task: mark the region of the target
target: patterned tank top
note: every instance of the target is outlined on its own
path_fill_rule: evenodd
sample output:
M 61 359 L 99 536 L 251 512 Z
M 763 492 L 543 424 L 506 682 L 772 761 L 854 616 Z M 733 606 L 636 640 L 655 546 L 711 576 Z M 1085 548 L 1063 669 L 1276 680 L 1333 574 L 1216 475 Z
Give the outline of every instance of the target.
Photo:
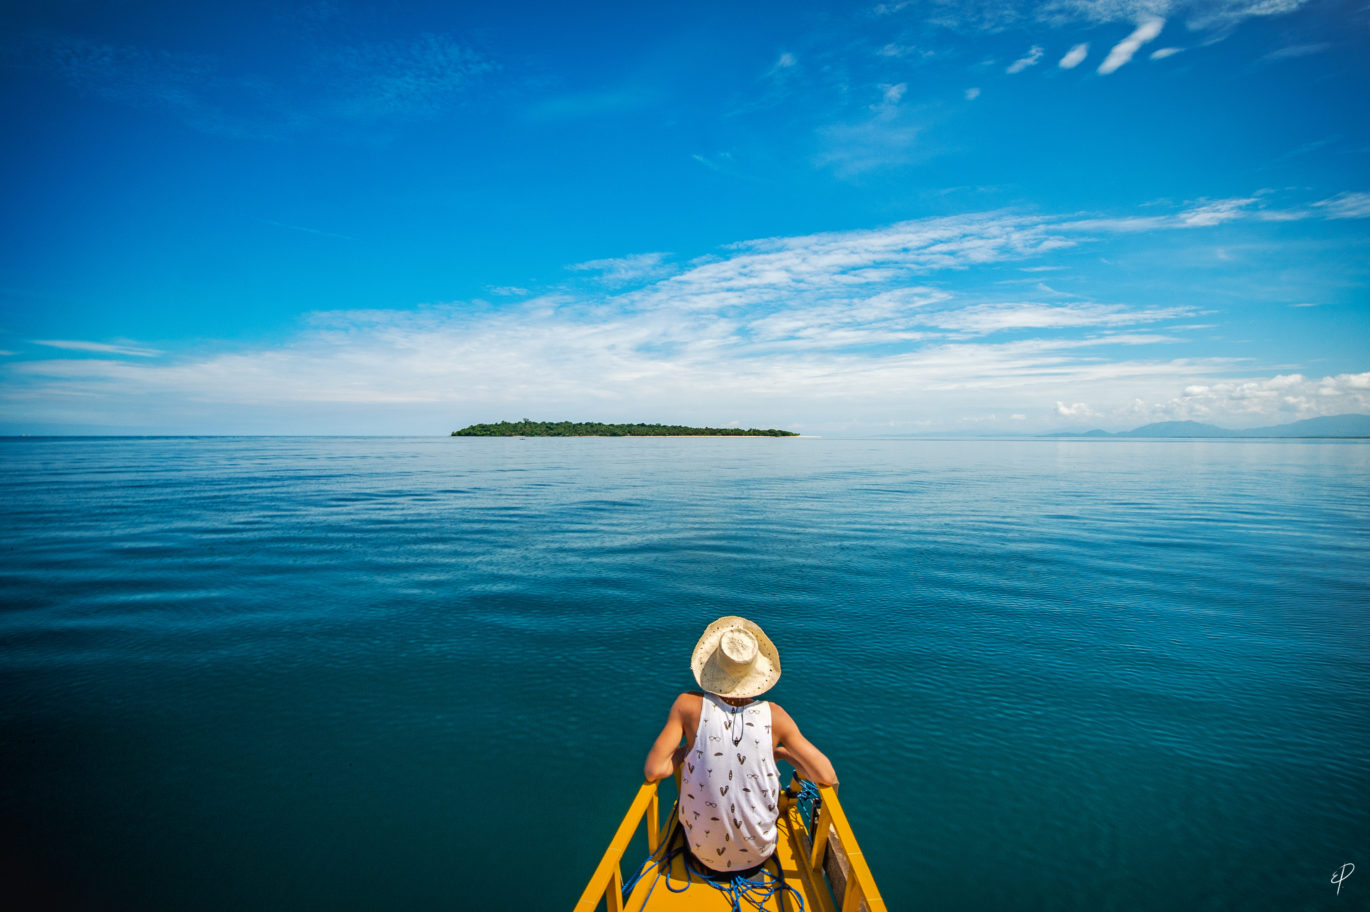
M 698 860 L 715 871 L 741 870 L 759 865 L 774 852 L 777 837 L 776 826 L 780 780 L 773 756 L 770 704 L 755 701 L 743 707 L 733 707 L 716 695 L 706 694 L 703 698 L 698 730 L 681 770 L 682 777 L 679 815 L 690 849 Z

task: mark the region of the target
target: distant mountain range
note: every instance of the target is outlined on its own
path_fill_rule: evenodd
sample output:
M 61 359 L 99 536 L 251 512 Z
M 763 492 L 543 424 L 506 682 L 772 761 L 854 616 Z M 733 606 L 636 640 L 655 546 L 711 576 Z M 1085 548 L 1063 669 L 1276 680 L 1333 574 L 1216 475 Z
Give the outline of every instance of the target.
M 1063 432 L 1047 435 L 1054 437 L 1186 438 L 1321 438 L 1370 437 L 1370 416 L 1358 413 L 1315 418 L 1271 426 L 1234 430 L 1194 421 L 1173 421 L 1148 424 L 1128 431 L 1114 432 L 1095 430 L 1084 432 Z

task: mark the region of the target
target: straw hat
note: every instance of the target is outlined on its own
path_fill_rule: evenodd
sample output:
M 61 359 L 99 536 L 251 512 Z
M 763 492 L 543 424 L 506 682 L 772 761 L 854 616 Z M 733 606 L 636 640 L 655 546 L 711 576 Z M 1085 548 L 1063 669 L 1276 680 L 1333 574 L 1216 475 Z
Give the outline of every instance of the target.
M 770 689 L 778 680 L 781 670 L 776 648 L 759 626 L 747 619 L 735 616 L 726 616 L 716 620 L 707 627 L 694 649 L 692 660 L 692 672 L 702 690 L 724 697 L 754 697 Z

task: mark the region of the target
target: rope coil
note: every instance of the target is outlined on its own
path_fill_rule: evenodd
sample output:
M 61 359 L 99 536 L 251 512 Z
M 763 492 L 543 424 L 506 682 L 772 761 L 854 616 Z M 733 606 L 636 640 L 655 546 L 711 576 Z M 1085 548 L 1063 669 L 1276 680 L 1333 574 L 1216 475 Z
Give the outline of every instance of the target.
M 664 872 L 667 890 L 674 893 L 682 893 L 698 880 L 726 895 L 729 900 L 731 912 L 741 912 L 745 909 L 765 910 L 765 904 L 778 894 L 789 892 L 800 912 L 804 909 L 803 897 L 792 887 L 787 884 L 778 863 L 774 874 L 761 865 L 749 878 L 738 874 L 720 877 L 720 873 L 704 867 L 689 852 L 677 817 L 678 803 L 672 807 L 670 818 L 672 822 L 669 834 L 647 858 L 634 876 L 625 881 L 622 894 L 625 905 L 635 888 L 649 868 L 656 867 L 656 873 L 639 909 L 644 909 Z M 670 869 L 677 856 L 682 859 L 686 872 L 685 882 L 678 888 L 671 884 Z M 805 789 L 813 789 L 813 798 L 817 798 L 817 789 L 806 781 Z

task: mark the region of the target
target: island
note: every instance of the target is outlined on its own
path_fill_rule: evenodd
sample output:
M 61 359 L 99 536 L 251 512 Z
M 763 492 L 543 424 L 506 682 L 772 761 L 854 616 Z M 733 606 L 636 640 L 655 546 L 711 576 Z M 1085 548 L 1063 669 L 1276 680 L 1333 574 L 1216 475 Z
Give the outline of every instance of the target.
M 656 424 L 615 424 L 562 421 L 553 422 L 526 419 L 516 422 L 505 421 L 486 424 L 474 424 L 451 433 L 451 436 L 478 437 L 660 437 L 691 436 L 728 437 L 789 437 L 800 436 L 795 432 L 776 429 L 756 429 L 696 427 Z

